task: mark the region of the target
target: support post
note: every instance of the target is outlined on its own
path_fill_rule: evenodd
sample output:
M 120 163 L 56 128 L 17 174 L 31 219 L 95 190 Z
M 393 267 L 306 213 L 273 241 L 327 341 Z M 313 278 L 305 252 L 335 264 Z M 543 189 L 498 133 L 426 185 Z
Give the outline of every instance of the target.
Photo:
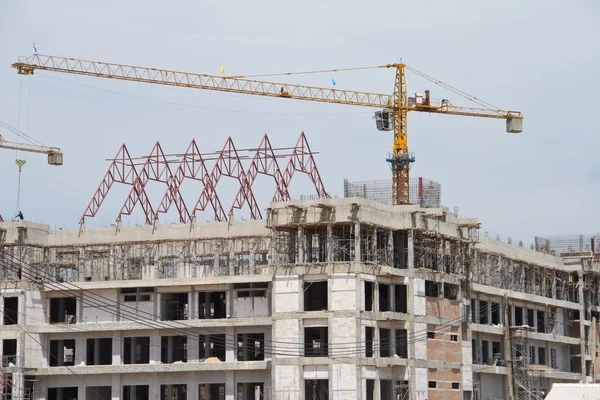
M 596 338 L 597 332 L 596 317 L 592 317 L 592 321 L 591 330 L 592 330 L 591 335 L 592 340 L 591 351 L 592 358 L 591 362 L 592 368 L 592 382 L 596 382 L 596 365 L 597 343 L 597 336 Z
M 505 356 L 507 375 L 508 386 L 509 396 L 509 400 L 514 400 L 513 375 L 512 349 L 510 338 L 510 327 L 508 314 L 509 306 L 507 297 L 505 294 L 504 299 L 504 328 Z

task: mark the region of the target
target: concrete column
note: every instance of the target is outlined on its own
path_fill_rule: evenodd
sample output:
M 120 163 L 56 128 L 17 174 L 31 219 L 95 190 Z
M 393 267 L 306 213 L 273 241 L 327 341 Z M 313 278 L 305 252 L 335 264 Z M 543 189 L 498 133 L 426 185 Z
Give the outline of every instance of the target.
M 150 364 L 156 364 L 161 362 L 161 337 L 159 333 L 151 333 L 149 341 L 150 347 L 149 352 L 150 360 Z
M 86 398 L 86 385 L 84 382 L 80 381 L 78 385 L 78 389 L 77 400 L 85 400 Z
M 161 320 L 161 293 L 156 292 L 154 298 L 154 303 L 153 318 L 156 320 Z
M 192 320 L 193 319 L 198 319 L 197 314 L 197 297 L 196 292 L 194 288 L 192 288 L 191 292 L 188 293 L 188 319 Z
M 195 363 L 199 362 L 199 339 L 198 335 L 188 335 L 187 342 L 187 360 L 191 363 Z M 201 358 L 204 358 L 204 355 L 201 355 Z
M 123 340 L 122 331 L 113 331 L 112 344 L 112 365 L 119 365 L 123 364 L 122 354 L 123 348 Z
M 380 311 L 379 306 L 379 283 L 376 281 L 375 280 L 373 287 L 373 312 L 378 312 Z
M 124 397 L 121 396 L 121 392 L 123 389 L 121 386 L 121 374 L 110 374 L 111 383 L 110 388 L 110 396 L 111 400 L 120 400 Z
M 225 400 L 236 400 L 236 389 L 235 372 L 233 371 L 228 370 L 226 373 L 225 392 Z
M 160 383 L 156 383 L 157 375 L 155 375 L 152 380 L 149 384 L 149 399 L 152 400 L 156 400 L 160 399 L 161 395 L 160 390 Z
M 359 222 L 356 222 L 355 227 L 355 261 L 357 262 L 361 262 L 362 260 L 362 248 L 361 227 Z
M 226 350 L 226 355 L 225 362 L 232 362 L 236 361 L 236 344 L 235 329 L 232 325 L 226 328 L 226 334 L 225 341 L 226 347 L 225 352 Z
M 85 365 L 86 361 L 87 346 L 87 342 L 86 338 L 79 338 L 79 337 L 75 339 L 74 365 L 76 366 L 81 365 Z M 85 387 L 84 390 L 85 392 Z
M 297 236 L 298 244 L 297 249 L 298 247 L 298 255 L 295 261 L 297 263 L 304 263 L 305 261 L 305 232 L 303 227 L 298 227 L 298 231 Z
M 408 232 L 407 230 L 407 249 L 408 253 L 407 260 L 407 269 L 413 270 L 414 268 L 414 239 L 413 230 L 409 230 Z
M 333 246 L 334 248 L 333 239 L 333 228 L 331 224 L 328 224 L 327 227 L 326 249 L 327 253 L 327 262 L 333 262 Z
M 197 381 L 188 381 L 187 383 L 186 381 L 187 391 L 187 399 L 190 400 L 194 400 L 199 399 L 199 385 Z
M 396 267 L 394 257 L 394 231 L 390 229 L 389 233 L 388 238 L 387 248 L 388 247 L 387 253 L 388 255 L 389 265 L 393 267 Z
M 233 261 L 235 257 L 235 241 L 236 240 L 232 239 L 229 242 L 229 275 L 232 276 L 236 275 L 235 271 L 235 267 Z

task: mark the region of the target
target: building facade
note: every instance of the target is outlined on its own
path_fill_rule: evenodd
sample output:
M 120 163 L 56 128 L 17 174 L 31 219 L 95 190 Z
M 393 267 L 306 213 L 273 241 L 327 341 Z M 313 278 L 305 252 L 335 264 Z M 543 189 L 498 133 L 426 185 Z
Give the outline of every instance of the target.
M 354 399 L 416 399 L 421 400 L 508 399 L 510 389 L 521 399 L 542 399 L 554 382 L 592 382 L 600 377 L 598 333 L 600 261 L 592 252 L 556 256 L 479 237 L 477 219 L 457 218 L 438 209 L 383 205 L 365 199 L 349 198 L 271 203 L 266 220 L 163 225 L 51 231 L 48 226 L 24 221 L 0 223 L 0 266 L 3 276 L 0 302 L 2 371 L 0 384 L 5 399 L 89 400 Z

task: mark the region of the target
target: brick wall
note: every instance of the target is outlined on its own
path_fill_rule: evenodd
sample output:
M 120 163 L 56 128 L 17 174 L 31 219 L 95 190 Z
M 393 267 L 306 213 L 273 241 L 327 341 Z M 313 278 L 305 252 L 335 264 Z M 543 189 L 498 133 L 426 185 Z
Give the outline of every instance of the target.
M 428 400 L 440 399 L 451 400 L 462 400 L 462 374 L 460 369 L 443 368 L 428 368 L 428 382 L 436 381 L 436 388 L 429 388 L 428 393 Z M 459 383 L 458 389 L 452 389 L 452 382 Z
M 457 300 L 452 300 L 440 298 L 430 297 L 426 297 L 426 315 L 431 316 L 443 318 L 450 320 L 455 320 L 461 318 L 460 305 Z

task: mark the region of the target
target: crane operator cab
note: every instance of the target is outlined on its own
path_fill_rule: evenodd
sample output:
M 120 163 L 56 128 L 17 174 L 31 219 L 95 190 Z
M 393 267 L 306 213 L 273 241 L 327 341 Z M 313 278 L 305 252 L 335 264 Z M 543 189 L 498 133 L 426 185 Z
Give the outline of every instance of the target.
M 384 110 L 375 112 L 374 118 L 376 122 L 376 126 L 379 131 L 390 131 L 394 129 L 393 112 L 389 110 Z

